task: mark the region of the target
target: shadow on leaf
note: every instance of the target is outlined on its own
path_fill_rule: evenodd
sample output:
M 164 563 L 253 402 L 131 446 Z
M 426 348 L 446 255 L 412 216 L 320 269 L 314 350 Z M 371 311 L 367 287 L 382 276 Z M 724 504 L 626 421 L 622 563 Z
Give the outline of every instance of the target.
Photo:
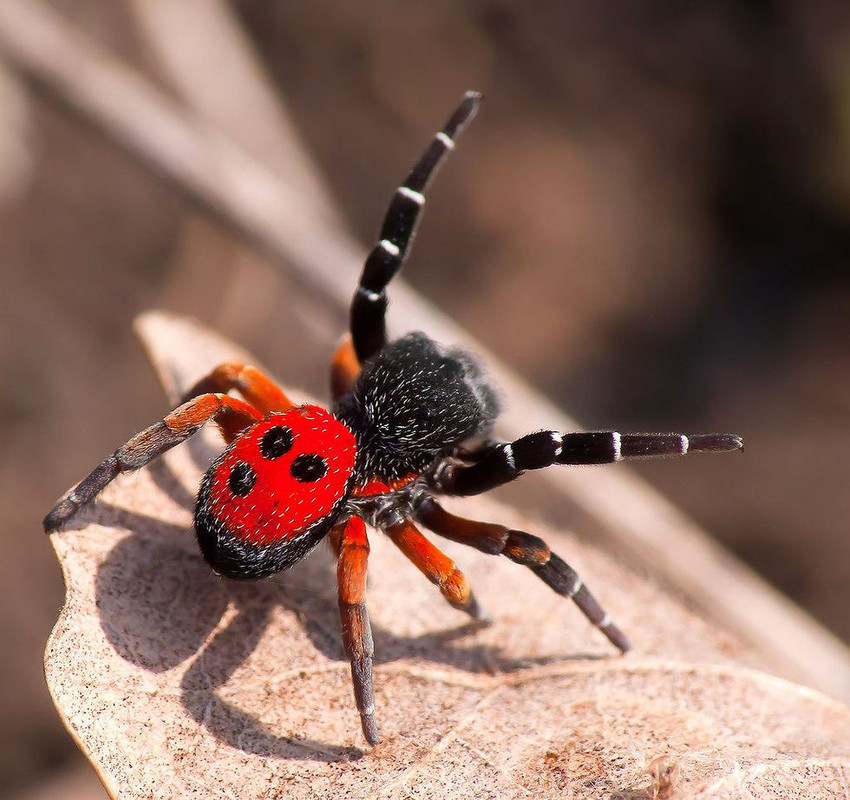
M 190 717 L 221 741 L 245 752 L 279 758 L 344 761 L 359 757 L 362 751 L 278 734 L 253 714 L 223 699 L 218 693 L 261 642 L 276 608 L 283 609 L 319 652 L 333 662 L 346 662 L 340 638 L 334 575 L 329 551 L 320 548 L 294 570 L 285 573 L 277 581 L 237 582 L 216 577 L 198 554 L 191 529 L 104 504 L 98 504 L 98 523 L 128 529 L 133 533 L 117 542 L 99 567 L 96 579 L 96 594 L 101 626 L 108 641 L 121 657 L 146 670 L 159 674 L 190 660 L 180 682 L 181 700 Z M 468 623 L 452 629 L 406 638 L 374 625 L 378 663 L 420 659 L 477 674 L 508 673 L 551 662 L 589 658 L 578 654 L 519 659 L 507 657 L 497 646 L 468 643 L 481 626 Z M 150 472 L 157 485 L 183 507 L 194 501 L 162 460 Z M 281 658 L 281 671 L 298 666 L 287 661 L 286 647 Z M 233 613 L 224 627 L 213 633 L 226 613 Z M 454 645 L 463 639 L 465 646 Z

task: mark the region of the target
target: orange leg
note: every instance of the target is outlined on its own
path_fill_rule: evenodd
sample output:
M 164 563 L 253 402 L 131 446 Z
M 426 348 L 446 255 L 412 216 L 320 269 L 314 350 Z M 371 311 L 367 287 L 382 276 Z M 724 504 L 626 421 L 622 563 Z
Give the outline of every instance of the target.
M 361 722 L 364 735 L 371 746 L 380 742 L 374 714 L 375 710 L 373 679 L 373 664 L 374 648 L 366 600 L 366 582 L 369 545 L 364 522 L 354 516 L 345 525 L 334 527 L 339 550 L 337 573 L 339 596 L 339 607 L 344 647 L 350 661 L 356 704 L 361 717 Z
M 261 413 L 245 402 L 224 394 L 215 393 L 198 396 L 179 406 L 161 420 L 138 434 L 116 450 L 96 467 L 93 471 L 58 502 L 44 520 L 45 531 L 49 533 L 58 529 L 75 515 L 79 509 L 89 503 L 120 473 L 139 469 L 155 458 L 191 436 L 211 419 L 230 429 L 243 429 L 262 419 Z
M 328 541 L 335 557 L 338 559 L 340 554 L 342 537 L 344 531 L 348 524 L 348 520 L 345 521 L 336 525 L 330 530 L 328 537 Z
M 350 334 L 346 334 L 342 339 L 335 352 L 331 366 L 331 385 L 332 397 L 336 400 L 350 391 L 360 371 L 360 363 L 355 352 Z
M 575 571 L 549 548 L 543 540 L 526 532 L 510 529 L 501 525 L 471 520 L 448 513 L 433 498 L 428 497 L 421 502 L 416 513 L 417 519 L 430 529 L 446 538 L 475 548 L 492 555 L 504 555 L 515 562 L 528 567 L 552 589 L 560 595 L 571 598 L 591 623 L 595 626 L 622 652 L 626 652 L 630 646 L 624 634 L 612 621 Z
M 467 613 L 476 620 L 483 621 L 489 620 L 488 616 L 478 603 L 472 592 L 467 578 L 457 567 L 454 562 L 429 541 L 408 519 L 401 523 L 387 528 L 386 533 L 412 563 L 433 583 L 437 586 L 446 600 L 454 607 Z
M 286 411 L 295 405 L 272 379 L 254 367 L 240 362 L 226 362 L 216 367 L 211 373 L 197 382 L 184 396 L 184 402 L 199 395 L 210 393 L 225 393 L 235 388 L 245 399 L 265 417 L 272 412 Z

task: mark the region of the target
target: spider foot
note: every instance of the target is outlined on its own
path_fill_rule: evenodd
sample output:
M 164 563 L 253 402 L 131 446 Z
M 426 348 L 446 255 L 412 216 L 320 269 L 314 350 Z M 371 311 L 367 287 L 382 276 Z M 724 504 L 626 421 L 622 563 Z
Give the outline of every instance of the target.
M 59 530 L 69 520 L 76 514 L 79 509 L 79 505 L 73 501 L 70 497 L 66 497 L 57 502 L 53 509 L 43 518 L 43 528 L 45 533 L 49 535 Z
M 475 622 L 485 626 L 491 624 L 493 620 L 491 616 L 480 604 L 474 594 L 470 592 L 468 599 L 465 603 L 450 603 L 456 608 L 468 614 Z
M 545 564 L 529 566 L 547 585 L 560 595 L 571 598 L 590 622 L 596 627 L 623 653 L 627 652 L 631 646 L 626 636 L 613 622 L 573 568 L 556 554 L 550 552 L 548 560 Z

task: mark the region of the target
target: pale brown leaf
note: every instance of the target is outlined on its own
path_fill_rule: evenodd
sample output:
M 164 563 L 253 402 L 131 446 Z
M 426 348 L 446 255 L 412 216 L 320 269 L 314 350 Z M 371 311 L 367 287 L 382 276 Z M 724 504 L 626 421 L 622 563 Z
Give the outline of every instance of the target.
M 562 531 L 549 530 L 483 497 L 455 503 L 469 516 L 503 522 L 539 533 L 580 572 L 634 642 L 634 651 L 620 658 L 569 602 L 554 595 L 528 569 L 448 543 L 444 549 L 463 566 L 495 622 L 489 629 L 472 629 L 383 537 L 373 533 L 369 597 L 377 651 L 376 691 L 383 742 L 373 751 L 364 747 L 338 631 L 334 573 L 329 552 L 322 547 L 300 566 L 272 581 L 242 584 L 217 578 L 203 563 L 191 534 L 191 507 L 201 468 L 217 445 L 213 435 L 184 445 L 135 475 L 122 476 L 65 532 L 52 536 L 67 582 L 67 600 L 44 656 L 48 684 L 63 719 L 115 798 L 552 798 L 850 798 L 850 710 L 823 695 L 757 671 L 761 657 L 697 617 L 657 586 Z M 220 360 L 241 356 L 234 347 L 196 325 L 158 313 L 144 317 L 139 327 L 171 398 Z

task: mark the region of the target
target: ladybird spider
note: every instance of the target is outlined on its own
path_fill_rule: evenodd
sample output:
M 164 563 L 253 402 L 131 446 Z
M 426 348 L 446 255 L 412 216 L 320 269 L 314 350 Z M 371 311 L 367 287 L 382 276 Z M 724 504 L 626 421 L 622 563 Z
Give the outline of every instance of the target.
M 392 198 L 376 245 L 368 255 L 350 307 L 350 332 L 337 349 L 331 365 L 332 411 L 313 405 L 295 405 L 271 379 L 249 365 L 225 362 L 197 383 L 171 413 L 118 448 L 58 502 L 43 521 L 47 533 L 59 529 L 121 472 L 138 469 L 213 421 L 223 432 L 228 447 L 212 462 L 201 484 L 193 520 L 202 555 L 217 573 L 233 579 L 261 579 L 293 566 L 327 536 L 337 556 L 337 579 L 343 644 L 350 662 L 356 703 L 366 740 L 373 746 L 379 741 L 374 704 L 372 639 L 366 600 L 366 572 L 369 549 L 365 522 L 385 532 L 411 562 L 433 582 L 451 605 L 478 620 L 487 619 L 462 571 L 420 532 L 417 523 L 446 538 L 525 565 L 558 594 L 571 598 L 585 616 L 623 653 L 630 644 L 573 569 L 536 536 L 500 525 L 466 519 L 443 510 L 435 495 L 476 495 L 513 480 L 525 471 L 556 465 L 602 464 L 627 459 L 740 449 L 741 438 L 727 434 L 686 435 L 675 433 L 638 434 L 538 431 L 508 443 L 487 439 L 499 412 L 497 397 L 475 360 L 463 350 L 442 347 L 419 331 L 388 342 L 385 327 L 386 287 L 403 263 L 414 234 L 430 179 L 478 108 L 481 94 L 468 91 L 443 128 L 437 133 Z M 245 399 L 229 396 L 234 389 Z

